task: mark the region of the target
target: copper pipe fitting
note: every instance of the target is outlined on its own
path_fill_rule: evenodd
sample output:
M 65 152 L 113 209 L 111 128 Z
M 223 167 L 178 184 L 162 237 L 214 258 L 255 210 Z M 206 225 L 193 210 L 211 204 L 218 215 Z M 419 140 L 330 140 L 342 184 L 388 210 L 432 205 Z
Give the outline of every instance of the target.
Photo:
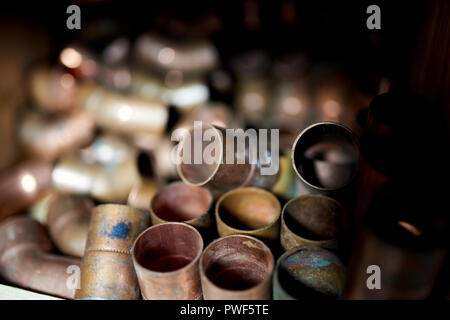
M 273 256 L 269 248 L 261 241 L 249 236 L 243 235 L 231 235 L 213 241 L 204 251 L 200 259 L 200 274 L 204 299 L 209 300 L 264 300 L 271 299 L 271 281 L 274 264 Z
M 0 224 L 0 275 L 6 280 L 19 286 L 33 290 L 69 299 L 73 298 L 75 289 L 71 289 L 67 284 L 69 276 L 68 270 L 69 265 L 78 267 L 80 263 L 79 259 L 55 255 L 50 253 L 53 249 L 52 244 L 43 227 L 36 221 L 29 217 L 23 216 L 9 218 Z
M 319 122 L 308 127 L 301 132 L 294 143 L 292 149 L 292 161 L 293 167 L 299 179 L 300 185 L 299 195 L 310 193 L 316 193 L 333 197 L 349 187 L 353 181 L 358 171 L 359 149 L 357 140 L 353 133 L 346 127 L 340 124 L 331 122 Z
M 277 240 L 279 236 L 279 222 L 281 206 L 277 198 L 271 193 L 265 190 L 257 188 L 248 187 L 246 188 L 240 188 L 229 191 L 220 197 L 216 204 L 215 210 L 215 214 L 218 233 L 221 237 L 234 234 L 243 234 L 253 236 L 262 239 L 273 240 Z
M 53 169 L 52 163 L 41 161 L 28 161 L 17 165 L 0 174 L 0 221 L 5 218 L 11 215 L 19 212 L 25 209 L 51 191 L 52 187 L 51 173 Z
M 194 127 L 189 130 L 181 137 L 178 145 L 178 149 L 184 155 L 185 152 L 189 153 L 191 161 L 188 163 L 181 161 L 177 165 L 177 171 L 183 182 L 191 185 L 208 187 L 214 195 L 216 197 L 234 188 L 248 186 L 252 186 L 264 188 L 269 188 L 274 185 L 278 177 L 278 173 L 273 175 L 262 175 L 260 171 L 261 163 L 251 164 L 249 160 L 249 144 L 245 143 L 245 156 L 244 163 L 240 164 L 238 161 L 238 152 L 232 152 L 233 158 L 233 163 L 226 162 L 227 154 L 227 143 L 231 140 L 235 141 L 236 137 L 231 135 L 226 135 L 226 129 L 207 124 L 202 122 L 199 128 Z M 206 141 L 196 141 L 196 135 L 199 131 L 202 135 L 205 132 L 213 132 L 213 140 L 220 143 L 220 154 L 216 155 L 216 159 L 209 165 L 205 160 L 200 163 L 195 163 L 194 154 L 196 148 L 195 144 L 201 144 L 201 153 L 203 156 L 205 149 L 209 147 L 210 142 Z M 270 150 L 266 151 L 270 154 Z
M 89 195 L 99 200 L 117 202 L 126 201 L 133 186 L 140 179 L 136 161 L 136 152 L 122 140 L 117 137 L 108 135 L 95 140 L 93 144 L 88 148 L 81 151 L 81 154 L 72 154 L 64 157 L 58 161 L 52 174 L 53 183 L 56 189 L 62 192 L 66 192 L 83 195 Z
M 90 83 L 86 83 L 79 87 L 75 104 L 89 113 L 93 118 L 96 124 L 106 129 L 118 132 L 131 134 L 142 133 L 161 133 L 165 130 L 168 119 L 168 110 L 165 105 L 158 101 L 134 97 L 114 92 L 95 84 Z
M 33 112 L 28 113 L 24 118 L 20 127 L 19 137 L 20 141 L 26 150 L 30 154 L 46 160 L 54 160 L 59 156 L 69 151 L 78 147 L 83 147 L 93 139 L 94 131 L 94 122 L 87 113 L 76 111 L 67 116 L 54 117 L 45 116 L 41 114 Z
M 165 222 L 183 222 L 198 228 L 208 228 L 212 226 L 211 216 L 209 212 L 213 202 L 213 196 L 207 188 L 193 186 L 185 184 L 181 182 L 174 182 L 161 189 L 152 199 L 150 205 L 150 211 L 153 225 Z
M 31 97 L 38 107 L 46 111 L 55 112 L 67 111 L 73 108 L 73 105 L 77 89 L 77 85 L 74 77 L 69 73 L 63 71 L 63 70 L 46 66 L 42 66 L 34 69 L 30 74 L 29 87 Z
M 71 256 L 82 257 L 84 253 L 89 226 L 91 213 L 93 206 L 92 201 L 86 198 L 79 197 L 70 195 L 58 194 L 51 199 L 48 209 L 47 221 L 50 235 L 53 241 L 60 251 Z
M 133 246 L 132 253 L 134 266 L 137 274 L 142 295 L 145 300 L 198 300 L 202 298 L 202 293 L 198 268 L 199 259 L 203 249 L 203 241 L 199 232 L 193 227 L 183 223 L 179 223 L 169 222 L 150 227 L 141 234 L 136 240 Z
M 273 296 L 275 300 L 295 300 L 332 299 L 339 298 L 343 292 L 346 279 L 346 271 L 344 266 L 337 256 L 328 250 L 318 247 L 309 246 L 293 248 L 287 251 L 278 259 L 273 279 Z
M 150 203 L 155 194 L 157 193 L 160 188 L 160 184 L 155 181 L 148 179 L 144 178 L 134 185 L 129 194 L 127 204 L 132 207 L 137 209 L 146 210 L 148 211 Z
M 320 195 L 305 195 L 292 199 L 287 202 L 283 208 L 281 216 L 281 226 L 280 239 L 282 247 L 286 251 L 292 248 L 302 246 L 317 246 L 325 248 L 338 249 L 338 238 L 342 232 L 345 225 L 345 211 L 341 205 L 334 199 Z
M 76 292 L 75 299 L 96 299 L 129 300 L 140 299 L 140 292 L 130 252 L 133 244 L 138 235 L 150 225 L 150 218 L 147 212 L 132 208 L 124 205 L 110 204 L 96 206 L 92 213 L 90 226 L 84 255 L 82 261 L 80 287 Z

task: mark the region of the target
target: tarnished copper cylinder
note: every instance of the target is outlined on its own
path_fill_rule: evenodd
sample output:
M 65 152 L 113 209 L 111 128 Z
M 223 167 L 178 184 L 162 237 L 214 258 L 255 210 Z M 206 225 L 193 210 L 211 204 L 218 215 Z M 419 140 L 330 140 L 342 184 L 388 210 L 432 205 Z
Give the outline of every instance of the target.
M 147 212 L 132 208 L 124 205 L 112 204 L 106 204 L 95 207 L 92 213 L 85 252 L 82 261 L 80 287 L 76 292 L 75 299 L 96 299 L 129 300 L 140 299 L 140 291 L 131 256 L 131 248 L 138 235 L 150 225 L 150 218 Z
M 295 196 L 296 192 L 296 175 L 292 167 L 290 154 L 285 155 L 280 155 L 279 161 L 280 165 L 280 171 L 278 179 L 274 185 L 271 189 L 272 192 L 281 197 L 285 199 L 290 199 Z
M 139 282 L 142 296 L 145 300 L 198 300 L 202 298 L 202 294 L 198 266 L 199 261 L 203 248 L 203 241 L 199 232 L 193 227 L 183 223 L 179 223 L 169 222 L 150 227 L 141 234 L 134 243 L 132 251 L 133 261 Z
M 71 256 L 82 257 L 85 249 L 90 220 L 91 213 L 93 206 L 92 201 L 86 198 L 62 194 L 58 194 L 51 199 L 48 207 L 47 222 L 50 235 L 53 241 L 60 251 Z
M 144 178 L 134 185 L 129 194 L 127 204 L 132 207 L 135 208 L 148 211 L 149 209 L 150 202 L 154 196 L 160 188 L 160 184 L 153 180 Z
M 279 238 L 279 222 L 281 206 L 277 198 L 269 192 L 263 189 L 248 187 L 235 189 L 226 193 L 220 197 L 216 204 L 215 213 L 218 235 L 225 236 L 235 234 L 239 234 L 250 235 L 261 239 L 276 240 Z
M 94 134 L 94 123 L 90 116 L 84 112 L 75 111 L 68 115 L 56 117 L 56 116 L 51 117 L 36 113 L 28 113 L 23 119 L 20 127 L 19 138 L 26 151 L 30 154 L 46 160 L 53 160 L 62 154 L 78 147 L 82 147 L 89 143 L 93 138 Z
M 75 104 L 89 113 L 92 117 L 97 125 L 112 131 L 131 134 L 142 133 L 161 133 L 165 130 L 168 119 L 168 109 L 160 101 L 140 98 L 135 97 L 114 92 L 95 84 L 89 83 L 84 83 L 79 89 L 76 98 Z
M 288 250 L 295 247 L 302 246 L 317 246 L 325 248 L 338 249 L 338 238 L 343 231 L 345 224 L 345 211 L 341 205 L 334 199 L 320 195 L 305 195 L 292 199 L 287 202 L 283 208 L 281 218 L 281 224 L 280 241 L 284 250 Z
M 71 154 L 63 157 L 56 163 L 55 168 L 52 173 L 52 180 L 56 189 L 62 192 L 68 192 L 83 195 L 89 195 L 99 200 L 115 202 L 126 201 L 133 186 L 140 179 L 136 161 L 136 151 L 124 141 L 114 136 L 104 136 L 94 141 L 94 142 L 89 148 L 82 150 L 80 154 Z
M 177 165 L 177 171 L 183 182 L 191 185 L 208 187 L 216 197 L 230 190 L 238 187 L 251 186 L 265 188 L 269 188 L 275 184 L 278 177 L 278 173 L 271 175 L 263 175 L 261 172 L 261 162 L 251 163 L 249 156 L 249 143 L 245 143 L 245 149 L 243 153 L 230 150 L 228 155 L 232 160 L 227 161 L 227 144 L 232 143 L 236 147 L 236 137 L 226 133 L 226 129 L 201 122 L 201 125 L 195 126 L 189 130 L 184 132 L 180 139 L 177 150 L 178 154 L 182 154 Z M 215 153 L 213 161 L 209 164 L 207 161 L 195 159 L 195 150 L 200 150 L 200 155 L 207 153 L 211 143 L 210 140 L 219 143 L 219 151 Z M 269 148 L 267 152 L 268 167 L 272 161 L 272 156 Z M 213 137 L 208 141 L 203 141 L 203 135 L 205 132 Z M 185 161 L 185 154 L 188 153 L 190 161 Z M 242 160 L 238 158 L 242 156 Z
M 40 66 L 31 71 L 29 84 L 31 97 L 38 107 L 47 111 L 56 112 L 67 111 L 72 109 L 77 89 L 77 85 L 73 76 L 69 73 L 65 72 L 61 69 L 53 69 L 47 66 Z
M 10 282 L 22 287 L 69 299 L 73 299 L 75 290 L 68 285 L 70 274 L 68 270 L 69 265 L 78 267 L 80 263 L 79 259 L 62 256 L 58 256 L 50 253 L 53 249 L 52 244 L 43 227 L 36 221 L 29 217 L 23 216 L 9 218 L 0 224 L 0 273 L 1 277 Z
M 309 246 L 293 248 L 286 252 L 278 259 L 273 278 L 273 298 L 276 300 L 292 300 L 335 299 L 341 297 L 344 289 L 346 278 L 346 270 L 344 266 L 337 256 L 328 250 L 318 247 Z
M 182 182 L 174 182 L 161 189 L 151 200 L 150 207 L 151 218 L 154 225 L 166 222 L 184 222 L 195 227 L 202 228 L 208 228 L 212 226 L 212 221 L 210 211 L 213 201 L 212 193 L 206 188 L 188 185 Z
M 354 184 L 355 178 L 358 172 L 359 146 L 355 135 L 346 127 L 340 124 L 332 122 L 319 122 L 308 127 L 300 133 L 293 145 L 292 152 L 292 164 L 296 173 L 299 178 L 299 184 L 298 195 L 308 194 L 312 193 L 325 195 L 339 199 L 344 196 L 348 196 L 348 192 Z
M 204 251 L 200 259 L 200 272 L 204 300 L 264 300 L 271 299 L 271 294 L 272 274 L 274 266 L 274 261 L 273 256 L 269 248 L 261 241 L 253 237 L 244 235 L 232 235 L 214 240 Z
M 28 161 L 19 164 L 3 172 L 0 176 L 0 221 L 5 218 L 15 213 L 22 211 L 51 191 L 52 187 L 52 183 L 51 174 L 54 166 L 51 163 L 43 161 Z

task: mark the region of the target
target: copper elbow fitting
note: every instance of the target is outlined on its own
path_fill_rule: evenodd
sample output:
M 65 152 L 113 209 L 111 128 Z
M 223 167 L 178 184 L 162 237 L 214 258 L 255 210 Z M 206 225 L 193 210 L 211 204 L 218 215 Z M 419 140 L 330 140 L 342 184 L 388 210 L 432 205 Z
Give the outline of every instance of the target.
M 148 211 L 149 209 L 150 202 L 154 196 L 160 188 L 160 184 L 155 181 L 149 179 L 143 178 L 137 183 L 133 186 L 130 192 L 128 197 L 127 204 L 132 207 L 135 208 Z
M 137 239 L 132 250 L 133 260 L 143 298 L 147 300 L 198 300 L 202 298 L 202 294 L 198 266 L 199 259 L 203 249 L 203 241 L 199 232 L 193 227 L 183 223 L 177 223 L 171 222 L 153 226 L 144 231 Z
M 51 174 L 53 167 L 52 163 L 41 161 L 27 161 L 3 172 L 0 176 L 0 221 L 5 218 L 11 215 L 19 212 L 25 209 L 32 204 L 49 193 L 52 188 Z
M 54 255 L 50 253 L 53 248 L 50 240 L 43 227 L 36 221 L 29 217 L 23 216 L 9 218 L 0 224 L 0 275 L 6 280 L 22 287 L 69 299 L 73 298 L 75 289 L 71 289 L 67 284 L 70 275 L 67 271 L 69 266 L 79 266 L 80 262 L 79 259 Z
M 20 129 L 19 138 L 26 150 L 31 154 L 47 160 L 53 160 L 64 153 L 76 148 L 84 146 L 93 139 L 94 131 L 94 123 L 91 118 L 87 113 L 78 111 L 66 116 L 54 117 L 49 117 L 36 113 L 28 113 L 23 120 Z
M 96 299 L 129 300 L 141 299 L 138 283 L 134 269 L 130 252 L 133 243 L 139 234 L 149 226 L 150 220 L 148 213 L 128 206 L 115 204 L 105 204 L 95 207 L 92 213 L 85 252 L 82 261 L 80 287 L 76 292 L 75 299 Z
M 224 236 L 235 234 L 241 234 L 253 236 L 261 239 L 272 240 L 277 240 L 279 236 L 279 222 L 281 206 L 277 198 L 271 193 L 263 189 L 249 187 L 231 190 L 220 197 L 216 204 L 215 213 L 218 234 L 223 237 Z
M 36 68 L 31 73 L 29 82 L 30 92 L 32 98 L 38 107 L 47 111 L 54 112 L 68 111 L 73 108 L 74 101 L 77 89 L 77 85 L 73 76 L 69 73 L 64 72 L 63 70 L 45 66 Z
M 338 249 L 338 238 L 341 234 L 345 225 L 345 211 L 341 205 L 334 199 L 320 195 L 305 195 L 289 200 L 282 209 L 280 239 L 283 249 L 287 251 L 292 248 L 302 246 L 317 246 L 325 248 Z
M 69 195 L 58 194 L 51 199 L 48 207 L 47 222 L 51 238 L 60 251 L 71 256 L 82 257 L 85 249 L 86 242 L 89 226 L 91 213 L 93 206 L 92 200 L 85 198 Z
M 213 202 L 213 196 L 207 188 L 193 186 L 185 184 L 181 182 L 174 182 L 163 188 L 152 198 L 150 205 L 150 210 L 152 221 L 154 225 L 166 222 L 183 222 L 198 228 L 207 228 L 212 226 L 211 216 L 209 211 Z
M 291 300 L 334 299 L 339 298 L 342 294 L 344 289 L 346 278 L 346 271 L 344 266 L 337 256 L 328 250 L 319 247 L 310 246 L 306 247 L 297 247 L 287 251 L 278 259 L 273 279 L 273 296 L 275 300 Z
M 130 96 L 114 92 L 95 84 L 89 83 L 85 83 L 79 88 L 76 98 L 76 105 L 85 110 L 91 115 L 96 124 L 106 129 L 118 132 L 131 134 L 142 133 L 150 134 L 155 133 L 164 133 L 168 119 L 168 108 L 157 100 L 152 100 Z
M 232 235 L 215 240 L 209 244 L 204 251 L 200 259 L 200 272 L 203 294 L 205 300 L 266 300 L 271 299 L 271 283 L 274 264 L 273 256 L 269 248 L 261 241 L 250 236 L 242 235 Z

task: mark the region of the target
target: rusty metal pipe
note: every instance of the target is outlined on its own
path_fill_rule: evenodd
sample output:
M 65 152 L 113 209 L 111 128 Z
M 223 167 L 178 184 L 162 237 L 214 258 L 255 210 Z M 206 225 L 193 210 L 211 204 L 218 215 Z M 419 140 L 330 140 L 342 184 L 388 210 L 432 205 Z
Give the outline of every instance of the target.
M 82 262 L 80 286 L 75 295 L 75 299 L 100 299 L 123 300 L 133 300 L 140 299 L 140 292 L 130 252 L 133 243 L 139 234 L 149 226 L 150 218 L 147 212 L 132 208 L 124 205 L 112 204 L 106 204 L 95 207 L 92 213 L 90 226 L 85 251 Z
M 89 226 L 91 213 L 93 207 L 93 203 L 90 199 L 70 195 L 58 194 L 51 199 L 48 207 L 47 222 L 51 238 L 60 251 L 65 254 L 78 257 L 82 257 L 84 253 Z
M 65 298 L 72 299 L 74 295 L 74 289 L 69 288 L 67 284 L 68 277 L 67 268 L 70 266 L 79 266 L 80 262 L 79 259 L 55 255 L 50 253 L 53 247 L 50 240 L 43 227 L 36 221 L 29 217 L 23 216 L 9 218 L 0 224 L 0 275 L 6 280 L 19 286 Z
M 286 251 L 292 248 L 302 246 L 317 246 L 325 248 L 338 249 L 338 238 L 345 225 L 345 212 L 342 206 L 334 199 L 320 195 L 305 195 L 292 199 L 287 202 L 283 208 L 281 216 L 281 224 L 280 241 L 283 248 Z
M 233 234 L 243 234 L 253 236 L 262 239 L 273 240 L 277 240 L 279 236 L 279 222 L 281 206 L 277 198 L 271 193 L 263 189 L 250 187 L 234 189 L 226 193 L 220 197 L 216 204 L 215 213 L 218 235 L 225 236 Z
M 275 300 L 289 300 L 334 299 L 340 297 L 343 292 L 346 279 L 346 271 L 344 266 L 337 256 L 328 250 L 318 247 L 310 246 L 293 248 L 287 251 L 278 259 L 273 278 L 273 296 Z
M 52 187 L 51 173 L 53 169 L 53 164 L 43 161 L 26 161 L 15 166 L 2 173 L 0 176 L 0 221 L 5 218 L 13 214 L 20 212 L 44 196 L 51 191 Z
M 156 225 L 149 228 L 142 233 L 135 241 L 132 251 L 133 261 L 139 282 L 142 295 L 145 300 L 198 300 L 202 298 L 202 294 L 198 266 L 199 259 L 203 249 L 203 241 L 199 232 L 193 227 L 183 223 L 179 223 L 170 222 Z
M 274 264 L 273 256 L 269 248 L 261 241 L 250 236 L 242 235 L 231 235 L 216 240 L 207 246 L 200 259 L 200 274 L 204 299 L 209 300 L 264 300 L 271 299 L 271 281 Z

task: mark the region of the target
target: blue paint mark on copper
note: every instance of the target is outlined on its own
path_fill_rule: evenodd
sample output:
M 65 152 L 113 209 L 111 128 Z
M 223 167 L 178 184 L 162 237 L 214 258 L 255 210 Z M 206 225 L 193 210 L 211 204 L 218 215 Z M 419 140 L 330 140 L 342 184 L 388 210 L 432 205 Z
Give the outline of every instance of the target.
M 113 239 L 116 238 L 121 239 L 125 238 L 128 234 L 129 230 L 131 226 L 131 223 L 126 224 L 123 222 L 121 222 L 112 227 L 111 232 L 107 232 L 104 228 L 102 231 L 102 234 L 108 236 L 108 237 Z

